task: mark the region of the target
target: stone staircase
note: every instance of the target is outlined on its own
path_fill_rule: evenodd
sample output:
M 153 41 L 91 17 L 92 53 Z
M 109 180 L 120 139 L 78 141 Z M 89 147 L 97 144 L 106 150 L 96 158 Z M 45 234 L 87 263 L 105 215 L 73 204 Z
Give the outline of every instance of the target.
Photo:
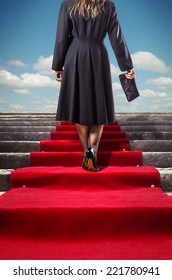
M 39 113 L 33 114 L 6 114 L 0 113 L 0 191 L 6 191 L 10 189 L 10 174 L 15 168 L 25 167 L 30 165 L 30 152 L 36 151 L 40 151 L 40 140 L 50 140 L 50 131 L 55 131 L 55 127 L 58 123 L 55 119 L 55 114 L 43 114 Z M 166 192 L 172 192 L 172 117 L 172 113 L 117 113 L 116 118 L 121 126 L 121 130 L 125 131 L 130 141 L 130 146 L 131 150 L 143 150 L 143 164 L 149 166 L 153 165 L 159 170 L 161 177 L 161 188 Z

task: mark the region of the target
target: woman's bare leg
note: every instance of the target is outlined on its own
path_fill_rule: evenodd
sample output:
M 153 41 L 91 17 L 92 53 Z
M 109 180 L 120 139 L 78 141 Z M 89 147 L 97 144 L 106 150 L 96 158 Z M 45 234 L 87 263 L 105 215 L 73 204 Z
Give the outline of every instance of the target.
M 82 166 L 85 169 L 89 171 L 96 171 L 100 170 L 97 168 L 97 155 L 100 139 L 101 141 L 101 138 L 103 130 L 103 125 L 87 126 L 76 124 L 76 128 L 78 132 L 79 137 L 82 147 L 84 154 L 84 156 Z
M 103 130 L 103 125 L 94 125 L 96 126 L 91 126 L 90 128 L 88 141 L 88 145 L 89 147 L 87 151 L 86 150 L 87 162 L 87 170 L 90 171 L 94 172 L 99 171 L 99 168 L 97 166 L 97 155 L 100 139 L 101 141 L 101 138 Z
M 101 125 L 95 125 L 90 127 L 88 142 L 88 146 L 93 148 L 95 153 L 97 154 L 99 145 L 101 138 L 103 130 L 103 127 L 105 126 Z
M 76 127 L 79 137 L 82 147 L 83 152 L 85 153 L 85 152 L 88 148 L 88 140 L 90 127 L 88 126 L 77 124 L 76 123 Z

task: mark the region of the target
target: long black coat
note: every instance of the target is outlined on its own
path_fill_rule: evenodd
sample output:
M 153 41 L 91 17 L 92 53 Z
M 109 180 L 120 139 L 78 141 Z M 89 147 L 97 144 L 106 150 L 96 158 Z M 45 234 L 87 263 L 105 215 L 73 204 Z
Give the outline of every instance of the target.
M 133 64 L 127 46 L 123 37 L 116 10 L 114 3 L 109 0 L 105 1 L 104 8 L 100 14 L 93 19 L 84 19 L 78 15 L 70 17 L 70 9 L 74 0 L 64 0 L 61 5 L 59 14 L 55 47 L 52 68 L 55 71 L 64 69 L 57 111 L 57 120 L 66 120 L 72 123 L 77 123 L 85 125 L 98 125 L 102 124 L 113 123 L 115 118 L 111 76 L 109 59 L 106 48 L 104 44 L 104 39 L 108 31 L 109 38 L 120 68 L 123 71 L 133 69 Z

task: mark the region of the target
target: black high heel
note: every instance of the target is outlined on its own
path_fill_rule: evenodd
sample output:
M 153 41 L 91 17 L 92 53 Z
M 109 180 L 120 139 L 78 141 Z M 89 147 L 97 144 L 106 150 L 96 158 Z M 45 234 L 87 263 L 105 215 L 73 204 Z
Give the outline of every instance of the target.
M 88 158 L 87 166 L 87 170 L 90 171 L 95 172 L 99 171 L 99 168 L 97 166 L 97 161 L 95 153 L 92 147 L 90 147 L 86 152 L 87 160 Z
M 86 155 L 85 155 L 83 159 L 82 166 L 82 168 L 86 169 L 87 171 L 88 167 L 88 159 Z

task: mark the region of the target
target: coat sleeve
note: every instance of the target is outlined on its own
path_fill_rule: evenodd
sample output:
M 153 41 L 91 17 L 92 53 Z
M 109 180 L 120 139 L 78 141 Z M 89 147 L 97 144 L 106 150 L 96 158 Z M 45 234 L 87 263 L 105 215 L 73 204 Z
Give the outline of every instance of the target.
M 56 71 L 59 71 L 63 69 L 66 54 L 71 41 L 72 35 L 72 22 L 69 13 L 67 9 L 67 6 L 65 1 L 63 1 L 61 5 L 59 13 L 58 18 L 57 28 L 55 45 L 54 52 L 53 60 L 52 65 L 52 69 Z
M 122 33 L 121 27 L 119 22 L 117 13 L 116 8 L 113 2 L 111 2 L 112 5 L 110 14 L 109 18 L 108 27 L 108 34 L 112 48 L 115 54 L 119 67 L 121 71 L 127 71 L 132 69 L 133 67 L 133 65 L 131 57 L 126 43 L 124 37 Z

